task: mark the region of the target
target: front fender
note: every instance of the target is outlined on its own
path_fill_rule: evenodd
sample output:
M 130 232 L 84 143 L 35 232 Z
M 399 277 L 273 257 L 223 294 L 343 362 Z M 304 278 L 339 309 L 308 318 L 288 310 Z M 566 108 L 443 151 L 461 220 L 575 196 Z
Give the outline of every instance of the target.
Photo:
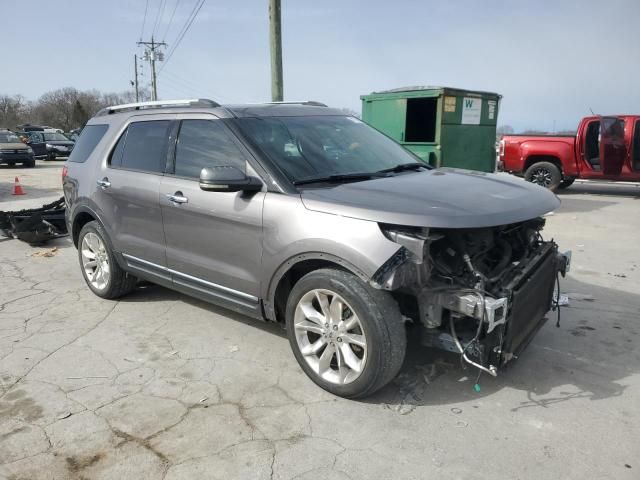
M 385 237 L 376 222 L 308 210 L 303 205 L 299 196 L 295 196 L 269 193 L 265 198 L 263 222 L 264 226 L 264 249 L 262 265 L 262 299 L 271 300 L 279 279 L 297 262 L 312 259 L 323 259 L 343 266 L 364 280 L 369 281 L 380 267 L 402 247 Z

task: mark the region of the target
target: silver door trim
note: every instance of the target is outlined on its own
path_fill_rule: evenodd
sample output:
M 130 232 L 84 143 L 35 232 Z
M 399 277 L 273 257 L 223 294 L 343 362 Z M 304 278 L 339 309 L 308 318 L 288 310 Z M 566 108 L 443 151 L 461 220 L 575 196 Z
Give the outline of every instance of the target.
M 200 278 L 189 275 L 139 258 L 122 252 L 122 255 L 125 259 L 144 264 L 154 268 L 183 278 L 200 284 L 204 286 L 226 292 L 228 293 L 257 303 L 259 299 L 255 296 L 204 280 Z

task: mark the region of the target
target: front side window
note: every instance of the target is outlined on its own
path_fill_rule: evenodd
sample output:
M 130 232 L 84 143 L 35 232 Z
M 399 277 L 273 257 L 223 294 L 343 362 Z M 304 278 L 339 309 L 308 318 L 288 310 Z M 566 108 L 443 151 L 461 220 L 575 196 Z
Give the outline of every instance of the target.
M 29 136 L 29 141 L 33 143 L 40 143 L 44 141 L 43 138 L 43 134 L 39 133 L 30 133 Z
M 294 182 L 304 181 L 315 178 L 354 173 L 374 173 L 403 164 L 415 164 L 419 160 L 397 143 L 354 117 L 326 115 L 328 116 L 304 116 L 241 118 L 238 122 L 247 137 L 257 146 Z
M 180 128 L 176 147 L 175 164 L 175 175 L 190 178 L 199 178 L 202 168 L 217 166 L 233 166 L 245 172 L 245 158 L 220 120 L 182 120 Z
M 111 165 L 133 170 L 158 173 L 162 172 L 166 163 L 166 147 L 170 122 L 165 120 L 157 121 L 132 122 L 122 135 L 111 157 Z

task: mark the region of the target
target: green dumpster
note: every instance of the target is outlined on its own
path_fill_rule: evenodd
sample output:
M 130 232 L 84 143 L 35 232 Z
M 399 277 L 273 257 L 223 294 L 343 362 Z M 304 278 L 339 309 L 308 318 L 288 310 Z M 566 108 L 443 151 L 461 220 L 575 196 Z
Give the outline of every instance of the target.
M 495 170 L 496 152 L 495 148 L 497 119 L 500 95 L 495 93 L 467 90 L 445 87 L 407 87 L 383 91 L 361 96 L 362 104 L 362 120 L 400 143 L 424 160 L 436 167 L 444 166 L 491 172 Z

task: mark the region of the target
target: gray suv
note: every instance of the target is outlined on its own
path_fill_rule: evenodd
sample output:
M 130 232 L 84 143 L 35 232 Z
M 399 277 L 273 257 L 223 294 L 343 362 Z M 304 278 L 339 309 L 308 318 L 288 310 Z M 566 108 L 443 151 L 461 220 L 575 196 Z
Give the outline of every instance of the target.
M 112 300 L 131 291 L 142 278 L 262 320 L 283 324 L 295 357 L 306 374 L 321 387 L 337 395 L 354 398 L 369 395 L 394 379 L 404 360 L 408 332 L 424 344 L 457 353 L 468 364 L 491 375 L 520 352 L 542 324 L 553 303 L 554 285 L 568 267 L 568 255 L 559 254 L 556 243 L 542 239 L 543 215 L 560 205 L 554 193 L 512 177 L 449 169 L 433 169 L 393 141 L 356 118 L 314 102 L 222 106 L 210 100 L 186 100 L 123 105 L 102 109 L 84 128 L 63 173 L 67 220 L 87 286 L 98 296 Z

